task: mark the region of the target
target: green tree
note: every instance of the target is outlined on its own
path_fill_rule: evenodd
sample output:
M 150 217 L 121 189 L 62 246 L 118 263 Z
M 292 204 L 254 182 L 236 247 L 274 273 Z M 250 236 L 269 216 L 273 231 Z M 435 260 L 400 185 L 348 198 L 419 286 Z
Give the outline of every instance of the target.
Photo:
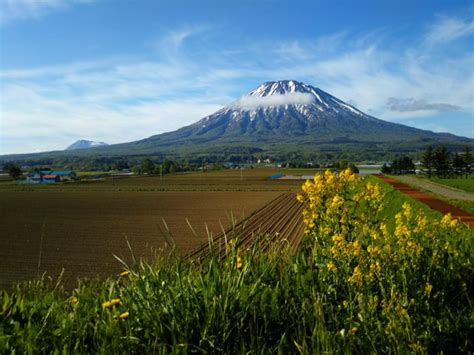
M 136 175 L 142 175 L 142 169 L 141 165 L 136 165 L 132 167 L 132 172 Z
M 392 173 L 392 169 L 391 166 L 390 166 L 385 163 L 384 163 L 381 169 L 381 172 L 384 174 L 390 174 Z
M 438 147 L 437 148 L 434 153 L 434 167 L 436 170 L 436 174 L 441 177 L 444 177 L 448 175 L 450 171 L 450 154 L 446 147 L 446 146 L 443 145 Z
M 413 161 L 412 158 L 411 158 L 407 156 L 403 156 L 400 160 L 400 162 L 402 173 L 409 174 L 414 174 L 415 172 L 415 166 Z
M 463 156 L 459 155 L 458 152 L 456 152 L 453 157 L 452 164 L 451 163 L 455 176 L 457 177 L 459 174 L 462 177 L 464 165 L 465 165 L 464 161 Z
M 165 159 L 162 164 L 162 173 L 164 174 L 168 174 L 170 171 L 170 167 L 172 163 L 171 160 L 167 159 Z
M 434 165 L 434 158 L 433 147 L 431 146 L 430 145 L 424 153 L 422 159 L 422 163 L 424 167 L 427 171 L 429 179 L 430 178 L 431 178 Z
M 466 178 L 468 178 L 470 173 L 471 173 L 471 167 L 473 159 L 472 158 L 471 150 L 469 146 L 466 146 L 464 150 L 463 158 L 464 166 L 464 171 L 466 175 Z
M 22 171 L 20 167 L 16 164 L 14 163 L 6 163 L 3 168 L 4 170 L 8 172 L 8 173 L 13 179 L 17 179 L 22 175 Z
M 155 165 L 151 159 L 147 158 L 143 160 L 141 166 L 142 171 L 147 174 L 152 174 L 154 171 Z

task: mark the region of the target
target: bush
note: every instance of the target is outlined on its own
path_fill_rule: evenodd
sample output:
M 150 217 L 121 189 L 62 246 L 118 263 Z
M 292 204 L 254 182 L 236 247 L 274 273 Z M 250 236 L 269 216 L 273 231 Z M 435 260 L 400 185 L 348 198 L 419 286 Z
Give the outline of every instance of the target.
M 383 217 L 385 194 L 380 185 L 370 183 L 360 184 L 359 179 L 348 170 L 338 176 L 329 171 L 306 182 L 303 188 L 305 194 L 298 197 L 305 204 L 304 219 L 309 242 L 305 251 L 318 269 L 319 289 L 327 307 L 327 314 L 334 314 L 333 324 L 341 328 L 345 335 L 354 337 L 354 346 L 363 349 L 395 349 L 399 352 L 412 352 L 465 351 L 472 345 L 469 341 L 471 302 L 473 270 L 470 261 L 471 240 L 466 229 L 448 215 L 437 221 L 431 221 L 420 211 L 415 212 L 410 204 L 405 203 L 392 222 Z

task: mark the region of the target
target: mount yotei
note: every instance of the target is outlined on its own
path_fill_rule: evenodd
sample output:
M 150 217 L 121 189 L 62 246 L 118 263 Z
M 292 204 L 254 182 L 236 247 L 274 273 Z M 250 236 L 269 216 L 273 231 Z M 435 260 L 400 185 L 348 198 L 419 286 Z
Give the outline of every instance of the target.
M 146 147 L 159 149 L 173 146 L 179 150 L 212 151 L 242 147 L 276 153 L 280 151 L 305 151 L 313 149 L 322 150 L 341 151 L 355 149 L 407 151 L 423 149 L 429 144 L 443 143 L 449 145 L 472 144 L 474 140 L 445 133 L 435 133 L 381 120 L 366 114 L 354 107 L 318 88 L 292 80 L 266 82 L 231 104 L 191 125 L 172 132 L 156 135 L 143 140 L 123 145 L 131 148 Z
M 192 158 L 199 156 L 212 156 L 217 158 L 231 154 L 245 154 L 264 153 L 278 158 L 294 154 L 309 156 L 329 154 L 334 157 L 340 156 L 351 159 L 376 159 L 399 153 L 417 152 L 424 149 L 431 144 L 444 144 L 453 149 L 460 149 L 466 145 L 474 145 L 474 140 L 445 133 L 435 133 L 381 120 L 367 114 L 320 89 L 294 80 L 284 80 L 266 82 L 231 104 L 193 124 L 174 131 L 156 135 L 138 141 L 79 150 L 11 156 L 16 159 L 39 157 L 72 157 L 77 158 L 95 156 L 99 157 L 154 156 L 170 156 Z
M 183 141 L 187 143 L 201 144 L 214 141 L 221 141 L 227 143 L 260 143 L 264 142 L 282 144 L 305 140 L 308 144 L 349 142 L 360 143 L 382 143 L 394 141 L 406 141 L 411 139 L 436 138 L 451 138 L 455 140 L 455 136 L 447 134 L 438 134 L 384 121 L 370 116 L 320 89 L 295 81 L 268 81 L 237 101 L 211 115 L 204 118 L 194 124 L 172 132 L 151 137 L 138 143 L 152 142 L 159 143 Z

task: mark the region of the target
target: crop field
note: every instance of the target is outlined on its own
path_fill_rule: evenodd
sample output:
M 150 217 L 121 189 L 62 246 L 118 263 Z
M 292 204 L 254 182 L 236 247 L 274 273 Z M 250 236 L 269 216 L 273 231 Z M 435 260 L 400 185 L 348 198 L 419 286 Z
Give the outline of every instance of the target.
M 259 169 L 228 170 L 201 172 L 189 172 L 160 176 L 107 177 L 97 181 L 84 181 L 46 185 L 19 184 L 12 182 L 0 182 L 0 191 L 38 191 L 42 190 L 51 191 L 62 191 L 66 190 L 77 191 L 289 191 L 299 191 L 302 181 L 283 181 L 277 180 L 269 181 L 268 177 L 281 170 L 271 168 L 257 168 Z M 309 175 L 313 174 L 314 170 L 299 170 L 287 169 L 283 172 L 288 175 L 295 174 Z
M 303 216 L 302 214 L 303 208 L 302 204 L 298 202 L 294 193 L 286 193 L 280 195 L 269 203 L 249 216 L 227 230 L 214 237 L 212 241 L 212 248 L 209 248 L 209 243 L 205 243 L 188 255 L 190 259 L 203 259 L 209 256 L 211 253 L 223 260 L 227 256 L 228 246 L 230 241 L 237 237 L 234 242 L 238 243 L 240 248 L 247 249 L 256 244 L 259 250 L 263 252 L 269 251 L 273 252 L 287 249 L 294 253 L 303 238 L 304 233 Z
M 197 247 L 207 240 L 206 223 L 210 233 L 215 235 L 231 225 L 232 218 L 240 220 L 278 196 L 279 192 L 185 191 L 66 191 L 47 190 L 33 187 L 31 191 L 1 191 L 0 196 L 0 223 L 1 227 L 0 248 L 0 287 L 7 287 L 14 282 L 32 279 L 46 272 L 54 278 L 65 268 L 65 283 L 73 284 L 77 277 L 92 277 L 116 274 L 122 266 L 113 258 L 114 254 L 129 260 L 131 256 L 126 237 L 137 257 L 150 258 L 155 251 L 165 245 L 164 235 L 166 231 L 162 219 L 166 221 L 179 252 L 185 253 Z M 193 228 L 193 232 L 186 221 L 186 217 Z

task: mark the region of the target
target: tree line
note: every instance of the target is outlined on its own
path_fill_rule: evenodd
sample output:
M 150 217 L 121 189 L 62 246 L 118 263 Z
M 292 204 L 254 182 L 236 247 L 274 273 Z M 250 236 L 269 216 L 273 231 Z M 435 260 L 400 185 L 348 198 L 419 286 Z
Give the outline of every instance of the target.
M 423 154 L 421 162 L 421 172 L 431 178 L 432 176 L 443 177 L 464 177 L 468 178 L 471 173 L 473 161 L 471 150 L 469 146 L 465 147 L 462 153 L 456 152 L 452 153 L 443 145 L 434 148 L 430 145 Z M 382 173 L 395 174 L 413 174 L 416 172 L 415 165 L 411 157 L 405 156 L 395 158 L 390 164 L 384 164 L 382 168 Z

